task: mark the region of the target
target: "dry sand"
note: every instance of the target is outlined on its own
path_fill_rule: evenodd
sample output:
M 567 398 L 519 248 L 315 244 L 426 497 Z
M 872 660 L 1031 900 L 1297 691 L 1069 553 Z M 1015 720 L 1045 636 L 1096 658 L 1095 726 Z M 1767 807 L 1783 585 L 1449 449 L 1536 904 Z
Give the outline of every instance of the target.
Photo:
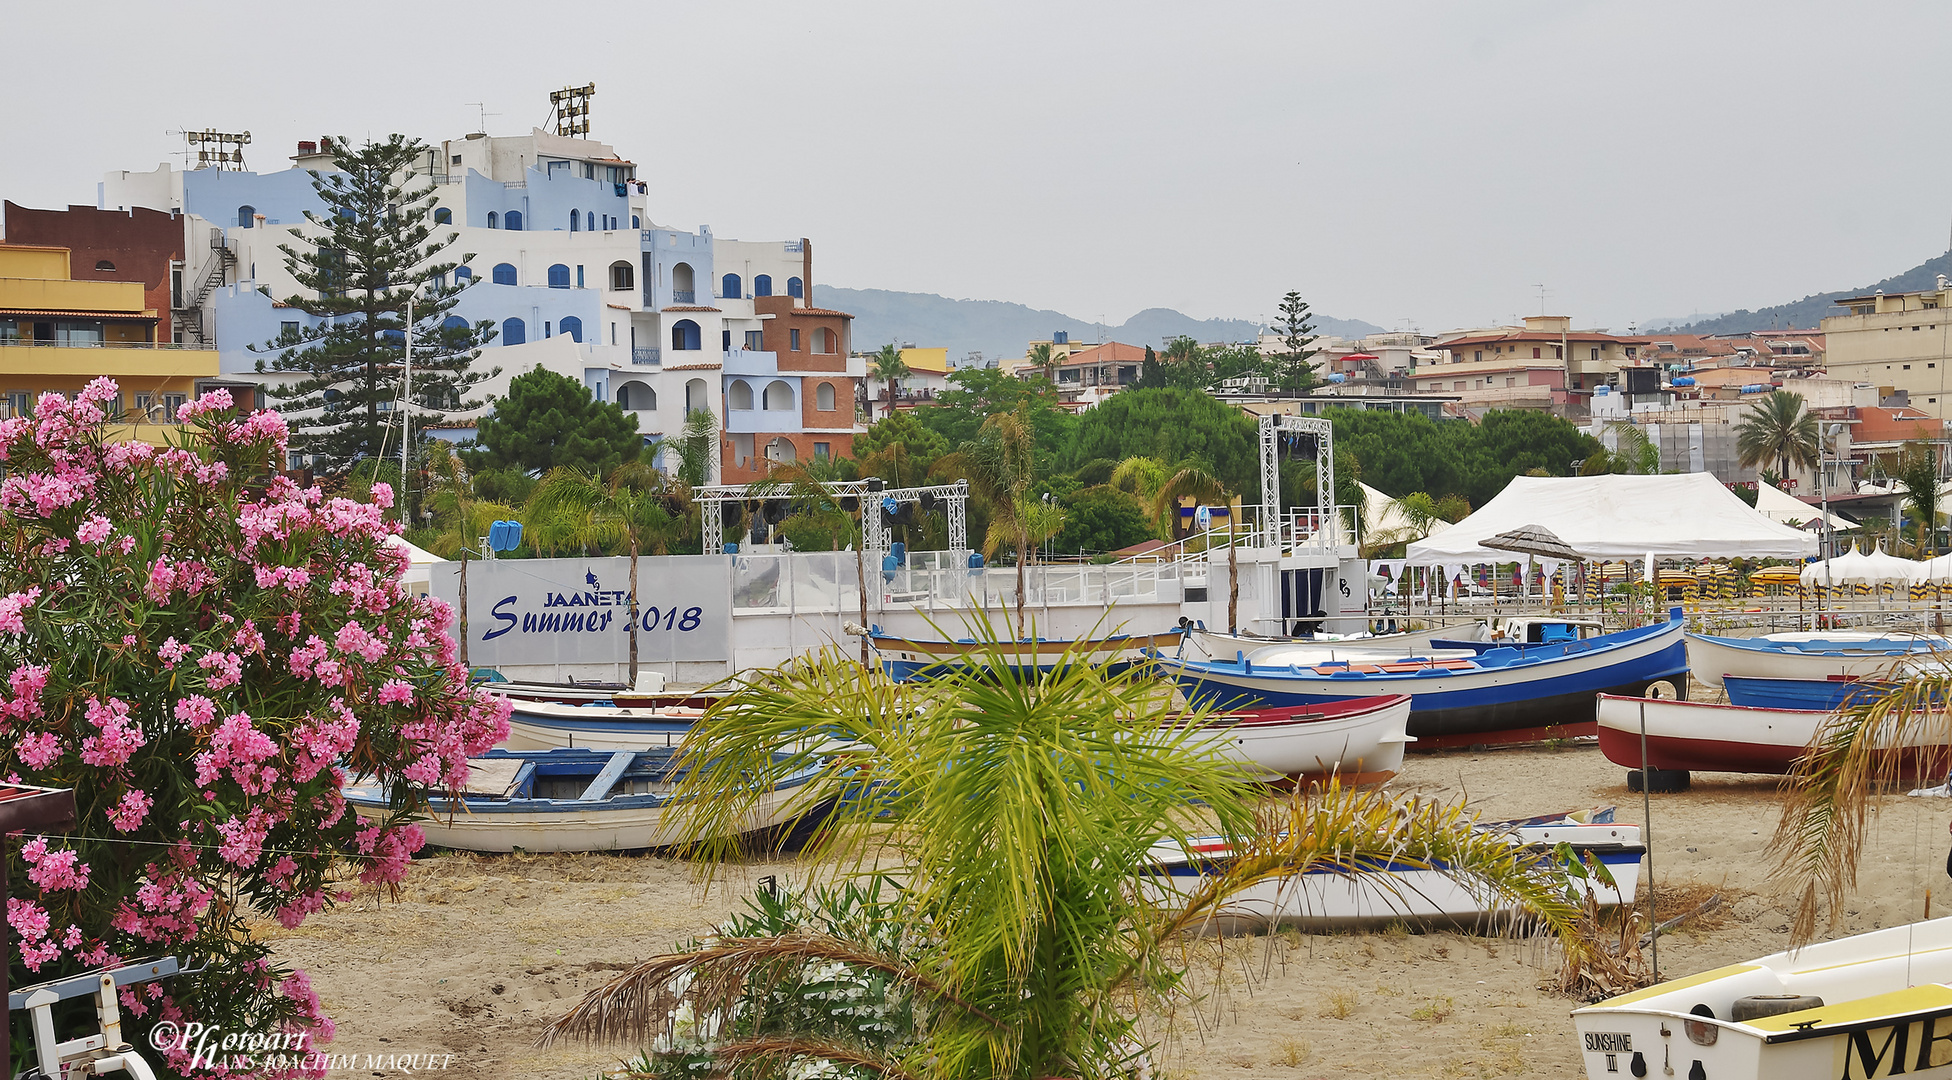
M 791 862 L 736 867 L 727 886 L 703 895 L 683 863 L 649 857 L 443 856 L 417 861 L 398 900 L 362 896 L 291 931 L 267 926 L 282 961 L 307 969 L 339 1027 L 334 1052 L 368 1054 L 453 1054 L 444 1076 L 588 1079 L 619 1060 L 622 1048 L 531 1048 L 540 1028 L 617 969 L 704 931 L 765 874 L 790 875 Z M 1539 987 L 1551 976 L 1526 945 L 1453 933 L 1398 933 L 1278 937 L 1239 944 L 1219 981 L 1208 975 L 1207 1025 L 1184 1022 L 1160 1072 L 1180 1078 L 1287 1077 L 1577 1077 L 1582 1068 L 1568 1013 L 1578 1002 Z M 1789 902 L 1770 894 L 1763 851 L 1779 806 L 1774 778 L 1696 773 L 1691 792 L 1654 796 L 1653 855 L 1658 887 L 1691 903 L 1718 889 L 1734 899 L 1722 912 L 1661 940 L 1661 971 L 1673 978 L 1786 947 Z M 1642 823 L 1641 796 L 1626 792 L 1623 772 L 1590 744 L 1411 756 L 1395 787 L 1441 798 L 1462 795 L 1491 819 L 1617 803 L 1621 822 Z M 1952 801 L 1894 796 L 1881 803 L 1857 892 L 1835 937 L 1920 918 L 1930 889 L 1943 915 L 1952 899 L 1944 868 Z M 338 1075 L 400 1075 L 366 1069 Z

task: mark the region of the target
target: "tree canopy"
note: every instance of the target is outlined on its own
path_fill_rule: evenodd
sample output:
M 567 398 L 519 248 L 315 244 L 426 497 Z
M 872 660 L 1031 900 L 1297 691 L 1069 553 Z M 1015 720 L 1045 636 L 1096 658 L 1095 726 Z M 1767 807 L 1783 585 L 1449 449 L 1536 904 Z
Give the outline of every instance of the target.
M 557 466 L 605 476 L 623 462 L 636 460 L 644 443 L 636 428 L 636 417 L 615 404 L 597 401 L 579 381 L 538 367 L 511 380 L 508 396 L 497 402 L 495 412 L 479 421 L 477 441 L 483 449 L 478 467 L 489 469 L 517 468 L 528 471 L 546 471 Z
M 1168 388 L 1155 390 L 1126 389 L 1079 417 L 1076 436 L 1064 458 L 1065 466 L 1073 468 L 1097 458 L 1120 460 L 1135 456 L 1150 457 L 1165 462 L 1199 461 L 1231 491 L 1258 494 L 1258 435 L 1255 421 L 1236 408 L 1195 390 Z

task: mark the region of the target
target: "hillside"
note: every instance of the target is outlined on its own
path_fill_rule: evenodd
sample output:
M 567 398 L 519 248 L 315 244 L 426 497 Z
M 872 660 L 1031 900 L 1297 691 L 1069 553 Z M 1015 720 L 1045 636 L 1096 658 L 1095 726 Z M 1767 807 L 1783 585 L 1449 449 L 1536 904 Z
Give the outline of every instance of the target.
M 1022 356 L 1031 340 L 1049 340 L 1054 330 L 1068 332 L 1074 341 L 1097 341 L 1099 325 L 1056 312 L 1003 301 L 956 300 L 936 295 L 880 290 L 859 290 L 815 285 L 812 300 L 817 306 L 837 309 L 854 314 L 853 341 L 856 349 L 868 351 L 890 341 L 947 348 L 950 356 L 959 360 L 972 351 L 989 358 Z M 1203 342 L 1252 340 L 1260 329 L 1253 321 L 1222 319 L 1198 320 L 1171 309 L 1155 308 L 1139 312 L 1123 323 L 1103 331 L 1112 340 L 1155 348 L 1171 337 L 1186 335 Z M 1315 316 L 1316 333 L 1355 336 L 1379 332 L 1381 328 L 1362 321 Z
M 1779 329 L 1816 329 L 1822 318 L 1845 313 L 1833 302 L 1841 297 L 1871 294 L 1880 290 L 1890 293 L 1924 290 L 1936 286 L 1936 276 L 1942 273 L 1952 276 L 1952 251 L 1897 275 L 1872 284 L 1852 289 L 1815 294 L 1796 301 L 1753 311 L 1744 309 L 1680 326 L 1669 327 L 1674 331 L 1698 334 L 1733 333 Z

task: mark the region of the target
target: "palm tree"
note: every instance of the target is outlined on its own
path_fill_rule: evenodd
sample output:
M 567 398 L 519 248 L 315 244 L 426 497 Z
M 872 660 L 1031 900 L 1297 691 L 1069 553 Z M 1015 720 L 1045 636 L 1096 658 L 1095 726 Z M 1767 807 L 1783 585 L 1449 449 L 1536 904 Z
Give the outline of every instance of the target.
M 1651 475 L 1660 472 L 1660 449 L 1652 443 L 1644 427 L 1627 420 L 1609 421 L 1605 429 L 1616 437 L 1616 447 L 1609 457 L 1609 470 L 1616 473 Z
M 1055 381 L 1056 377 L 1056 369 L 1061 359 L 1056 353 L 1051 342 L 1042 342 L 1031 346 L 1027 357 L 1031 366 L 1038 368 L 1046 378 Z
M 895 408 L 895 400 L 898 392 L 897 381 L 910 375 L 911 371 L 903 359 L 899 348 L 892 343 L 883 346 L 869 358 L 868 373 L 870 378 L 878 381 L 885 380 L 888 386 L 888 403 L 886 415 L 893 415 Z
M 1035 441 L 1026 405 L 1014 413 L 995 413 L 985 420 L 975 437 L 939 463 L 941 471 L 969 480 L 970 492 L 988 513 L 988 526 L 984 534 L 983 554 L 991 559 L 1006 540 L 1014 544 L 1017 576 L 1016 607 L 1018 638 L 1025 636 L 1026 566 L 1034 546 L 1062 529 L 1063 511 L 1033 497 Z
M 1220 480 L 1196 462 L 1182 466 L 1160 484 L 1154 495 L 1154 515 L 1164 525 L 1177 515 L 1181 499 L 1191 497 L 1198 504 L 1224 503 L 1228 498 L 1228 493 Z M 1230 508 L 1228 516 L 1228 559 L 1229 581 L 1228 624 L 1230 634 L 1237 632 L 1238 614 L 1238 593 L 1237 534 L 1238 524 Z
M 689 489 L 642 462 L 622 463 L 604 480 L 575 468 L 559 467 L 547 473 L 532 494 L 526 514 L 543 524 L 535 530 L 555 542 L 567 542 L 585 548 L 606 546 L 622 539 L 629 555 L 629 682 L 635 686 L 638 674 L 639 589 L 638 572 L 640 549 L 648 546 L 653 554 L 663 554 L 684 521 L 682 511 L 689 506 Z
M 1927 558 L 1936 554 L 1937 519 L 1940 515 L 1940 483 L 1939 468 L 1934 451 L 1926 444 L 1912 443 L 1907 445 L 1896 466 L 1890 472 L 1891 477 L 1903 485 L 1906 491 L 1906 507 L 1920 519 L 1920 540 L 1918 551 Z
M 691 410 L 686 415 L 683 426 L 674 446 L 677 457 L 675 473 L 679 482 L 690 488 L 702 487 L 706 484 L 714 471 L 712 467 L 719 427 L 716 418 L 708 410 Z
M 1787 476 L 1793 467 L 1815 467 L 1819 459 L 1819 432 L 1816 417 L 1805 410 L 1802 395 L 1777 389 L 1763 398 L 1737 426 L 1737 447 L 1740 464 L 1745 468 L 1753 468 L 1775 462 L 1778 476 Z
M 1144 456 L 1129 456 L 1115 465 L 1106 481 L 1107 485 L 1135 496 L 1153 520 L 1156 535 L 1163 539 L 1171 539 L 1170 518 L 1160 515 L 1157 503 L 1157 493 L 1173 475 L 1173 469 L 1157 459 Z
M 1262 805 L 1263 794 L 1200 733 L 1201 710 L 1180 710 L 1163 682 L 1115 677 L 1069 656 L 1052 671 L 1018 666 L 1016 650 L 985 621 L 971 620 L 983 661 L 930 682 L 895 684 L 832 649 L 747 676 L 695 726 L 681 751 L 687 764 L 670 806 L 706 875 L 741 852 L 733 836 L 778 782 L 812 768 L 817 778 L 793 789 L 793 807 L 832 808 L 802 864 L 838 875 L 877 868 L 897 879 L 908 938 L 927 947 L 895 954 L 844 932 L 717 939 L 706 947 L 646 961 L 585 996 L 543 1038 L 638 1039 L 668 1035 L 682 1013 L 703 1029 L 726 1031 L 727 989 L 830 964 L 887 975 L 927 1002 L 915 1041 L 885 1049 L 785 1033 L 718 1044 L 714 1069 L 824 1060 L 860 1064 L 883 1076 L 1026 1079 L 1127 1077 L 1140 1054 L 1139 1011 L 1185 993 L 1178 941 L 1208 924 L 1228 898 L 1253 885 L 1315 870 L 1361 877 L 1389 864 L 1433 868 L 1531 913 L 1582 958 L 1576 907 L 1533 854 L 1470 826 L 1460 808 L 1336 786 Z M 1146 870 L 1155 841 L 1182 845 L 1210 830 L 1221 832 L 1240 854 L 1230 870 L 1180 893 L 1166 892 Z M 806 733 L 814 730 L 855 749 L 834 757 Z

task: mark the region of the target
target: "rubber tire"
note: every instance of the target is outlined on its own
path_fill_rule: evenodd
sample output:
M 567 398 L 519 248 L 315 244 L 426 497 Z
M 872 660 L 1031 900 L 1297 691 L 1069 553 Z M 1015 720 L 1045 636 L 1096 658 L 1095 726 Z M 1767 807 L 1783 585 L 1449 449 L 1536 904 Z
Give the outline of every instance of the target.
M 1736 999 L 1731 1008 L 1730 1020 L 1739 1023 L 1759 1018 L 1824 1007 L 1825 1003 L 1821 996 L 1785 994 L 1781 995 L 1752 995 Z
M 1652 681 L 1644 687 L 1642 697 L 1659 700 L 1685 700 L 1683 689 L 1674 682 L 1666 679 Z
M 1648 789 L 1651 793 L 1673 793 L 1689 790 L 1691 783 L 1691 776 L 1688 770 L 1672 770 L 1655 768 L 1647 771 L 1651 774 L 1651 783 Z M 1640 792 L 1642 788 L 1642 770 L 1629 770 L 1627 774 L 1627 787 L 1630 792 Z

